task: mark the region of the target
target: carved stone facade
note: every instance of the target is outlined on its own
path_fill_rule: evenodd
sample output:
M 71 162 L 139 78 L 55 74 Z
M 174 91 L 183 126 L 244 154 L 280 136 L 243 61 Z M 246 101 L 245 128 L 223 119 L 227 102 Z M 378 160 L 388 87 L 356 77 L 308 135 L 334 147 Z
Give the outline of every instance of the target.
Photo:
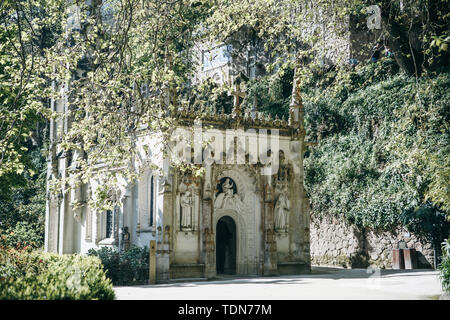
M 156 240 L 157 245 L 156 266 L 157 281 L 162 282 L 176 278 L 210 278 L 222 273 L 245 275 L 299 274 L 310 270 L 309 233 L 309 204 L 304 192 L 303 179 L 303 156 L 304 144 L 303 109 L 298 93 L 294 91 L 294 97 L 291 106 L 291 120 L 273 119 L 260 116 L 253 117 L 242 113 L 237 102 L 232 114 L 214 113 L 198 114 L 192 110 L 180 108 L 176 114 L 180 128 L 191 128 L 196 118 L 201 118 L 203 122 L 202 133 L 208 128 L 213 128 L 215 135 L 225 137 L 231 133 L 233 140 L 223 140 L 224 150 L 228 151 L 223 162 L 217 161 L 203 164 L 204 173 L 199 176 L 186 172 L 182 172 L 170 161 L 161 157 L 162 134 L 137 136 L 137 145 L 147 144 L 152 151 L 151 162 L 160 165 L 161 171 L 147 169 L 138 181 L 132 185 L 125 185 L 117 193 L 120 198 L 119 205 L 114 210 L 107 212 L 96 212 L 84 205 L 79 208 L 72 207 L 73 199 L 86 199 L 86 193 L 96 189 L 95 181 L 71 194 L 48 200 L 46 250 L 62 253 L 85 253 L 90 249 L 105 246 L 115 247 L 122 250 L 131 246 L 149 246 L 150 240 Z M 233 146 L 231 154 L 227 147 Z M 64 172 L 64 166 L 57 169 Z

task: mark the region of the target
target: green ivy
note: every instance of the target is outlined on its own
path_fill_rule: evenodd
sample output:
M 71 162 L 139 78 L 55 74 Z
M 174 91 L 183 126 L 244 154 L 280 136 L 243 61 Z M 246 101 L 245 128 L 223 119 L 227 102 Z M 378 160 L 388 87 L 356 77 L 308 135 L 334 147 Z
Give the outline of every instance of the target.
M 306 141 L 316 141 L 317 145 L 307 150 L 305 156 L 305 184 L 312 207 L 312 214 L 316 216 L 333 215 L 361 227 L 389 230 L 401 224 L 417 232 L 422 233 L 436 241 L 448 234 L 448 225 L 445 220 L 450 208 L 450 192 L 448 182 L 450 180 L 448 110 L 450 76 L 449 72 L 417 79 L 399 73 L 398 65 L 393 58 L 383 58 L 378 62 L 359 66 L 355 69 L 344 67 L 327 70 L 319 70 L 310 77 L 302 80 L 302 95 L 305 111 Z M 288 68 L 277 74 L 250 81 L 247 88 L 247 108 L 251 107 L 255 96 L 258 103 L 258 110 L 272 115 L 287 116 L 292 86 L 292 70 Z
M 446 89 L 450 84 L 450 73 L 444 73 L 434 77 L 412 78 L 397 73 L 391 59 L 384 59 L 379 63 L 368 65 L 356 70 L 340 70 L 329 79 L 324 75 L 308 82 L 305 86 L 303 98 L 305 106 L 307 138 L 319 144 L 307 151 L 305 159 L 305 183 L 312 205 L 312 213 L 317 216 L 329 214 L 363 227 L 390 229 L 399 225 L 404 225 L 416 230 L 425 230 L 428 217 L 433 216 L 433 225 L 440 225 L 443 230 L 426 230 L 428 235 L 448 232 L 448 224 L 444 223 L 450 204 L 448 184 L 449 176 L 449 151 L 448 104 L 450 93 Z M 429 215 L 417 215 L 424 208 L 428 208 Z

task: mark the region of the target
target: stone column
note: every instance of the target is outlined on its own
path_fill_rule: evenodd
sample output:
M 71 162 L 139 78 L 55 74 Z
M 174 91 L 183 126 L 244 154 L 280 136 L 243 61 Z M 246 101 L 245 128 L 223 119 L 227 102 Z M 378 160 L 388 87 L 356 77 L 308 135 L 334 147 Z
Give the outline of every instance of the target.
M 57 252 L 57 218 L 58 210 L 57 199 L 54 194 L 51 194 L 50 187 L 50 182 L 53 177 L 57 177 L 58 173 L 57 168 L 56 153 L 57 123 L 52 117 L 49 121 L 50 126 L 49 131 L 50 144 L 49 147 L 49 154 L 47 160 L 46 202 L 45 231 L 44 252 Z M 50 106 L 52 112 L 56 112 L 56 103 L 54 99 L 51 99 Z M 56 83 L 53 81 L 51 85 L 53 90 L 55 89 Z
M 148 191 L 150 187 L 148 183 L 148 174 L 144 174 L 142 178 L 136 183 L 137 187 L 137 196 L 138 200 L 137 205 L 138 219 L 137 226 L 137 230 L 138 234 L 143 231 L 145 232 L 146 228 L 148 228 L 148 224 L 147 221 L 149 221 L 147 217 L 148 211 L 148 203 L 147 199 Z
M 70 200 L 67 192 L 63 184 L 61 192 L 62 197 L 59 203 L 59 211 L 58 234 L 59 232 L 58 241 L 58 254 L 68 253 L 72 253 L 70 248 L 71 241 L 70 236 L 72 236 L 72 233 L 70 229 L 71 225 L 69 219 L 69 202 Z M 64 152 L 59 159 L 59 168 L 62 180 L 65 181 L 67 174 L 67 166 L 68 160 L 67 156 Z
M 213 225 L 213 212 L 212 193 L 213 191 L 211 183 L 211 168 L 209 165 L 206 169 L 203 194 L 202 205 L 203 246 L 203 261 L 205 265 L 205 278 L 211 278 L 216 276 L 215 246 L 215 242 L 213 230 L 214 230 Z
M 156 258 L 157 269 L 156 272 L 156 278 L 158 282 L 165 282 L 169 280 L 170 276 L 170 261 L 171 241 L 172 209 L 173 211 L 172 198 L 172 187 L 169 182 L 167 177 L 163 177 L 161 185 L 163 186 L 161 191 L 163 200 L 163 212 L 162 223 L 158 226 L 157 231 L 157 235 L 158 241 L 157 245 Z
M 45 237 L 44 252 L 58 252 L 58 235 L 59 221 L 58 223 L 59 215 L 59 199 L 58 195 L 52 194 L 50 190 L 49 184 L 51 179 L 51 174 L 47 179 L 46 211 L 45 224 Z
M 274 207 L 273 190 L 271 184 L 271 175 L 266 178 L 270 181 L 266 182 L 265 189 L 264 203 L 265 207 L 265 248 L 264 253 L 265 257 L 264 264 L 264 275 L 278 275 L 277 266 L 277 251 L 274 227 L 273 226 L 273 205 Z
M 292 97 L 289 116 L 289 125 L 291 129 L 291 142 L 290 149 L 292 156 L 293 171 L 289 185 L 289 195 L 291 206 L 289 221 L 289 264 L 287 272 L 292 273 L 298 273 L 310 270 L 309 229 L 309 203 L 306 197 L 304 187 L 303 156 L 305 144 L 304 109 L 300 91 L 301 85 L 298 73 L 300 65 L 296 65 L 293 82 Z

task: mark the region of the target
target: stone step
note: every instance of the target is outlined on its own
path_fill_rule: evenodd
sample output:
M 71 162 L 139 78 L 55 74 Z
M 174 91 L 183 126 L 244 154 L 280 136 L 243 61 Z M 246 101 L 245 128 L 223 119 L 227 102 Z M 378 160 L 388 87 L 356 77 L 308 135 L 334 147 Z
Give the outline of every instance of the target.
M 175 279 L 172 279 L 168 280 L 168 283 L 180 283 L 191 282 L 208 281 L 208 278 L 179 278 Z

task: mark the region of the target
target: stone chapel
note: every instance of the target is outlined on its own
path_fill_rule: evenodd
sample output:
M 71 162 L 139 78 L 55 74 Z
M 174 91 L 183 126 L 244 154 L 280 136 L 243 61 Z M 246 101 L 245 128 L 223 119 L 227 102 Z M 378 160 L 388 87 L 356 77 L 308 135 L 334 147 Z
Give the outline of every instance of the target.
M 212 278 L 222 274 L 242 276 L 253 276 L 298 274 L 310 271 L 310 260 L 309 203 L 304 190 L 303 155 L 305 148 L 305 131 L 303 121 L 303 110 L 298 81 L 294 81 L 292 99 L 288 119 L 273 119 L 257 112 L 253 114 L 242 112 L 240 105 L 240 90 L 238 85 L 235 94 L 234 108 L 231 114 L 216 111 L 202 112 L 180 106 L 175 115 L 181 127 L 191 128 L 197 119 L 201 117 L 203 126 L 200 131 L 214 132 L 215 137 L 234 137 L 231 141 L 223 140 L 224 149 L 231 147 L 226 157 L 227 161 L 204 164 L 204 175 L 197 177 L 177 170 L 168 159 L 162 159 L 161 134 L 137 136 L 137 144 L 147 143 L 151 149 L 144 156 L 150 157 L 164 169 L 162 174 L 148 169 L 135 184 L 124 186 L 118 206 L 108 212 L 97 212 L 86 205 L 75 209 L 71 204 L 75 196 L 86 199 L 95 187 L 95 182 L 77 191 L 63 193 L 57 198 L 49 196 L 47 201 L 45 239 L 45 251 L 61 253 L 87 253 L 90 248 L 110 247 L 121 251 L 132 246 L 149 246 L 150 240 L 156 240 L 156 281 L 161 282 L 182 278 Z M 69 158 L 61 153 L 56 160 L 49 161 L 49 172 L 57 172 L 61 175 L 68 174 Z M 267 174 L 265 167 L 253 156 L 264 150 L 263 145 L 269 146 L 268 155 L 277 162 Z M 56 110 L 64 110 L 63 102 L 56 102 Z M 242 155 L 240 161 L 233 161 L 237 157 L 238 151 Z M 260 139 L 263 132 L 271 139 Z

